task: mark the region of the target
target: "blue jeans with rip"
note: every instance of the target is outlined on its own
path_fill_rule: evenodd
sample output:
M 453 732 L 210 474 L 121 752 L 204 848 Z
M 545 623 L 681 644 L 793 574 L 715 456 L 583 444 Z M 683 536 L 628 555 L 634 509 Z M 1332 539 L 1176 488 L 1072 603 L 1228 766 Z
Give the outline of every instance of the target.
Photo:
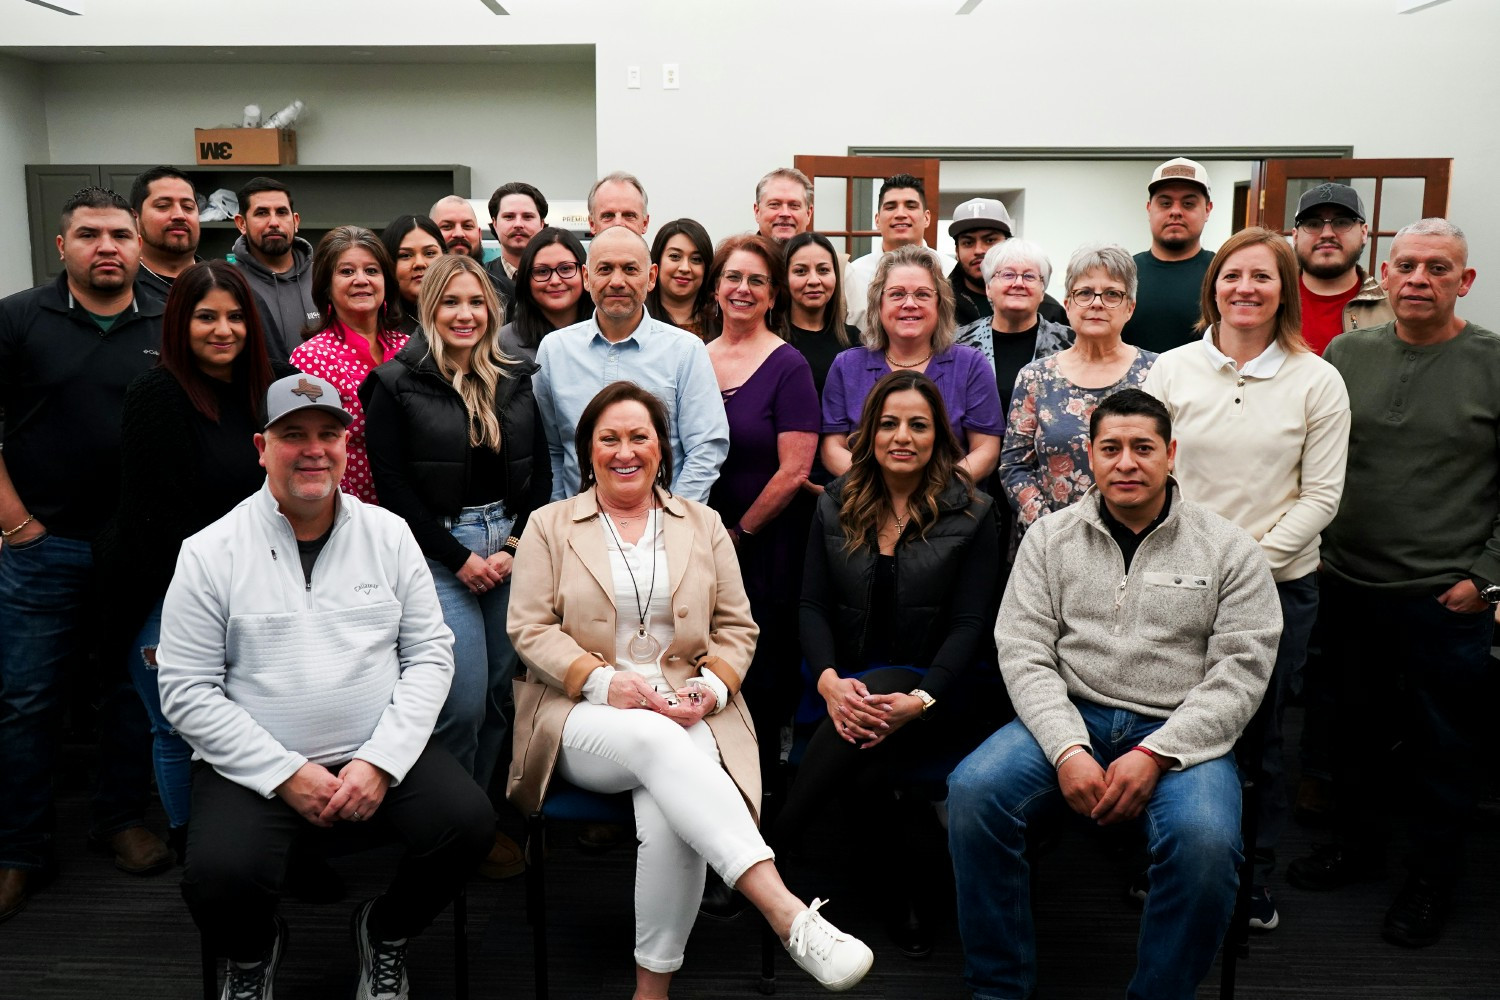
M 94 580 L 92 550 L 89 541 L 46 535 L 23 544 L 0 546 L 0 867 L 39 869 L 53 864 L 53 787 L 68 666 L 86 654 L 91 633 L 90 594 Z M 99 709 L 98 785 L 92 801 L 92 834 L 104 838 L 142 822 L 150 789 L 149 733 L 145 710 L 124 673 L 105 682 Z
M 1054 768 L 1024 724 L 1019 719 L 1006 725 L 964 760 L 949 778 L 949 839 L 956 877 L 959 924 L 965 951 L 965 976 L 976 1000 L 1022 1000 L 1036 992 L 1035 932 L 1030 901 L 1030 866 L 1027 856 L 1027 829 L 1048 812 L 1067 811 Z M 1127 991 L 1131 1000 L 1191 1000 L 1211 965 L 1232 914 L 1241 858 L 1241 782 L 1231 755 L 1226 755 L 1183 770 L 1164 773 L 1140 816 L 1151 858 L 1148 898 L 1141 921 L 1136 971 Z M 1105 768 L 1160 727 L 1165 721 L 1074 699 L 1090 737 L 1093 756 Z
M 445 621 L 454 635 L 455 673 L 447 699 L 441 711 L 432 737 L 469 771 L 481 788 L 488 789 L 497 762 L 510 736 L 513 705 L 511 688 L 519 659 L 506 633 L 510 580 L 481 594 L 474 594 L 444 565 L 428 559 Z M 514 526 L 515 517 L 505 512 L 503 501 L 482 506 L 465 508 L 448 523 L 454 538 L 484 559 L 502 550 Z
M 158 791 L 171 828 L 181 828 L 189 822 L 191 796 L 191 748 L 162 713 L 155 654 L 159 642 L 163 602 L 159 600 L 148 616 L 127 652 L 126 661 L 128 672 L 149 718 L 152 737 L 152 759 Z

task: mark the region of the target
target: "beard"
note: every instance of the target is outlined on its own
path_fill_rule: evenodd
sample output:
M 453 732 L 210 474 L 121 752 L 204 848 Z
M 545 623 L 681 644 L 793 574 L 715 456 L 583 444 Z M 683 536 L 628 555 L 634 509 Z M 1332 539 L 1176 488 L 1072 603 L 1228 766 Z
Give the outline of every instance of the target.
M 1303 272 L 1321 280 L 1329 280 L 1340 277 L 1352 270 L 1365 249 L 1361 246 L 1343 254 L 1334 260 L 1315 263 L 1309 255 L 1297 253 L 1298 262 Z
M 280 234 L 270 234 L 262 237 L 258 240 L 250 238 L 247 234 L 247 240 L 253 248 L 268 257 L 278 257 L 284 255 L 290 251 L 292 245 L 291 241 L 292 237 Z
M 198 248 L 199 240 L 190 231 L 184 232 L 175 231 L 171 232 L 164 231 L 160 233 L 151 234 L 143 232 L 143 239 L 146 244 L 154 249 L 166 254 L 195 254 Z
M 453 236 L 446 242 L 445 249 L 447 253 L 469 256 L 478 259 L 479 255 L 478 249 L 465 238 L 461 236 Z
M 115 292 L 126 286 L 133 279 L 127 276 L 125 268 L 121 267 L 120 269 L 101 272 L 92 268 L 88 271 L 87 287 L 93 291 L 108 292 Z
M 1190 237 L 1167 237 L 1163 236 L 1157 238 L 1157 242 L 1163 249 L 1174 253 L 1184 251 L 1193 245 L 1195 239 Z

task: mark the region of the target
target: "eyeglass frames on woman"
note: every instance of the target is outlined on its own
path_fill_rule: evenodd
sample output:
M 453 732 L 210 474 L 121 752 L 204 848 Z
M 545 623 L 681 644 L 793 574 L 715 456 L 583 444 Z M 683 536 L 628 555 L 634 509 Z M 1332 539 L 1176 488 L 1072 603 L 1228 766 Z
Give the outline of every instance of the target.
M 554 273 L 560 278 L 565 280 L 573 278 L 579 273 L 580 265 L 575 262 L 563 262 L 556 266 L 538 265 L 532 267 L 530 273 L 531 280 L 535 283 L 545 283 L 551 280 Z
M 1102 300 L 1106 308 L 1114 309 L 1122 305 L 1125 301 L 1127 296 L 1123 291 L 1116 289 L 1097 290 L 1090 288 L 1078 288 L 1071 291 L 1068 297 L 1078 308 L 1089 308 L 1097 298 Z

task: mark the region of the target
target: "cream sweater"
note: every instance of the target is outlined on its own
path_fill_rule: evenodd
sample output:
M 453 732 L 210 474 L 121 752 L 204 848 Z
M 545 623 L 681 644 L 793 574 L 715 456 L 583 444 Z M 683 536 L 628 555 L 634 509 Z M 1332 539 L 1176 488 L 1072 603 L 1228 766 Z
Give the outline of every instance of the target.
M 1349 398 L 1338 370 L 1311 352 L 1284 353 L 1274 345 L 1238 372 L 1232 360 L 1218 352 L 1207 333 L 1204 340 L 1162 353 L 1148 374 L 1143 388 L 1163 401 L 1171 414 L 1177 446 L 1175 475 L 1185 496 L 1246 529 L 1259 543 L 1279 584 L 1314 572 L 1319 564 L 1320 534 L 1338 511 L 1345 475 L 1350 423 Z

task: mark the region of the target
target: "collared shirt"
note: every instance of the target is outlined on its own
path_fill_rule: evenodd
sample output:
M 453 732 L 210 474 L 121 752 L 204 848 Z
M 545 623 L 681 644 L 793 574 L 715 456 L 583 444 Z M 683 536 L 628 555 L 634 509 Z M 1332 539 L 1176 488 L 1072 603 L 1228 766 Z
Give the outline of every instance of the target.
M 643 309 L 641 321 L 629 335 L 615 344 L 606 339 L 594 317 L 545 336 L 536 354 L 540 370 L 532 380 L 548 443 L 553 473 L 553 501 L 576 495 L 581 482 L 579 458 L 575 448 L 575 429 L 585 407 L 602 388 L 615 381 L 628 380 L 653 393 L 668 409 L 673 466 L 672 492 L 690 499 L 705 502 L 730 447 L 728 423 L 718 385 L 705 345 L 694 335 L 648 316 Z
M 1121 550 L 1127 575 L 1137 550 L 1144 539 L 1157 527 L 1165 521 L 1171 509 L 1172 501 L 1172 491 L 1170 481 L 1164 492 L 1163 507 L 1157 516 L 1143 529 L 1138 533 L 1118 520 L 1109 509 L 1102 492 L 1098 496 L 1098 508 L 1102 522 Z
M 1240 368 L 1232 358 L 1220 351 L 1214 342 L 1215 327 L 1210 327 L 1203 332 L 1201 344 L 1215 370 L 1222 370 L 1226 365 L 1237 371 L 1240 376 L 1267 379 L 1274 377 L 1288 357 L 1287 353 L 1275 337 L 1262 353 Z

